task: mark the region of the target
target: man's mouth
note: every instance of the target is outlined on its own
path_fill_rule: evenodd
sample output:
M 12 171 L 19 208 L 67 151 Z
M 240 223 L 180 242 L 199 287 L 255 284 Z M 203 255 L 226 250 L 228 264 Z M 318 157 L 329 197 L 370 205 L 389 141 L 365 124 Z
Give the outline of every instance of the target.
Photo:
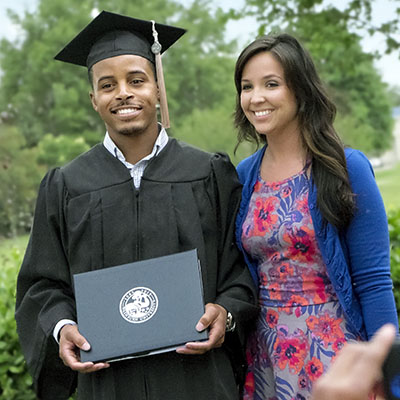
M 141 110 L 137 107 L 130 107 L 128 108 L 120 108 L 113 110 L 112 111 L 113 114 L 122 115 L 126 115 L 135 113 Z

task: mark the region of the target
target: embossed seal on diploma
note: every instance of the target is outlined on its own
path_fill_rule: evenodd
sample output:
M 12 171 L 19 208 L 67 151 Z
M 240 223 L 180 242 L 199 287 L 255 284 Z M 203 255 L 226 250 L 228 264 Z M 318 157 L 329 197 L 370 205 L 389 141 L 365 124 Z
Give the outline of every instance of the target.
M 156 293 L 151 289 L 144 287 L 137 287 L 131 289 L 122 296 L 119 309 L 121 315 L 128 323 L 144 323 L 154 316 L 158 307 L 158 299 Z

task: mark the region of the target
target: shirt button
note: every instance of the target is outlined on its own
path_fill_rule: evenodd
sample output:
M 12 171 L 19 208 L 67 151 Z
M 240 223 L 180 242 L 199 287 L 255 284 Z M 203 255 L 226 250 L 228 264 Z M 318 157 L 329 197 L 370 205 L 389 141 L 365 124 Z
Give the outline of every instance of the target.
M 310 204 L 309 207 L 310 209 L 314 209 L 314 204 Z

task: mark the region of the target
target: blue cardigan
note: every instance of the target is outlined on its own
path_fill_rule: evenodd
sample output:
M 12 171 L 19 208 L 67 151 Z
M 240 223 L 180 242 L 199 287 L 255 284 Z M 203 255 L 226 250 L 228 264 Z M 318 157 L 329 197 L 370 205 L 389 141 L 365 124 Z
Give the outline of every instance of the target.
M 352 149 L 345 149 L 347 166 L 352 189 L 356 196 L 356 210 L 355 215 L 344 233 L 339 234 L 336 228 L 330 224 L 324 226 L 321 214 L 316 205 L 317 196 L 315 184 L 310 184 L 308 202 L 319 248 L 340 303 L 343 308 L 349 324 L 358 331 L 363 339 L 368 339 L 385 323 L 390 322 L 398 326 L 397 313 L 393 293 L 393 285 L 390 273 L 390 247 L 387 218 L 381 196 L 375 181 L 373 170 L 368 160 L 362 152 Z M 239 178 L 243 186 L 242 199 L 236 222 L 236 242 L 243 253 L 253 278 L 258 286 L 257 264 L 243 248 L 241 241 L 243 223 L 248 211 L 250 199 L 257 179 L 263 155 L 265 151 L 266 146 L 241 162 L 237 168 Z

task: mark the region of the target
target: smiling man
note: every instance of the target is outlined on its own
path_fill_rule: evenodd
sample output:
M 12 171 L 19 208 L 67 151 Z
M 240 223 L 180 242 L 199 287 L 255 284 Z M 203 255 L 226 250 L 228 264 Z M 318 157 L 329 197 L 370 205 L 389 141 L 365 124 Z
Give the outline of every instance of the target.
M 157 110 L 156 106 L 158 102 L 158 89 L 154 75 L 154 71 L 149 61 L 139 56 L 129 54 L 108 58 L 97 63 L 92 68 L 92 74 L 93 90 L 90 94 L 93 106 L 105 123 L 110 138 L 122 152 L 128 162 L 135 164 L 145 156 L 150 154 L 158 135 Z M 134 141 L 135 146 L 131 146 Z
M 55 57 L 60 60 L 88 67 L 92 89 L 90 95 L 92 105 L 104 122 L 106 130 L 104 141 L 63 167 L 49 171 L 40 187 L 30 241 L 18 278 L 16 317 L 21 346 L 34 381 L 35 390 L 40 399 L 67 399 L 77 386 L 79 399 L 90 400 L 158 399 L 185 400 L 230 400 L 238 398 L 238 380 L 243 362 L 241 358 L 246 326 L 257 311 L 252 281 L 233 241 L 234 217 L 240 199 L 240 188 L 235 171 L 226 155 L 203 152 L 168 136 L 164 125 L 168 125 L 163 78 L 160 67 L 160 47 L 164 51 L 184 33 L 182 29 L 140 20 L 103 11 Z M 76 307 L 72 283 L 74 274 L 171 254 L 195 248 L 199 251 L 204 289 L 205 312 L 196 325 L 197 330 L 209 329 L 209 339 L 204 342 L 191 342 L 172 352 L 110 363 L 80 362 L 79 350 L 90 350 L 90 343 L 82 336 L 76 323 Z M 163 124 L 157 122 L 157 105 L 160 100 Z

